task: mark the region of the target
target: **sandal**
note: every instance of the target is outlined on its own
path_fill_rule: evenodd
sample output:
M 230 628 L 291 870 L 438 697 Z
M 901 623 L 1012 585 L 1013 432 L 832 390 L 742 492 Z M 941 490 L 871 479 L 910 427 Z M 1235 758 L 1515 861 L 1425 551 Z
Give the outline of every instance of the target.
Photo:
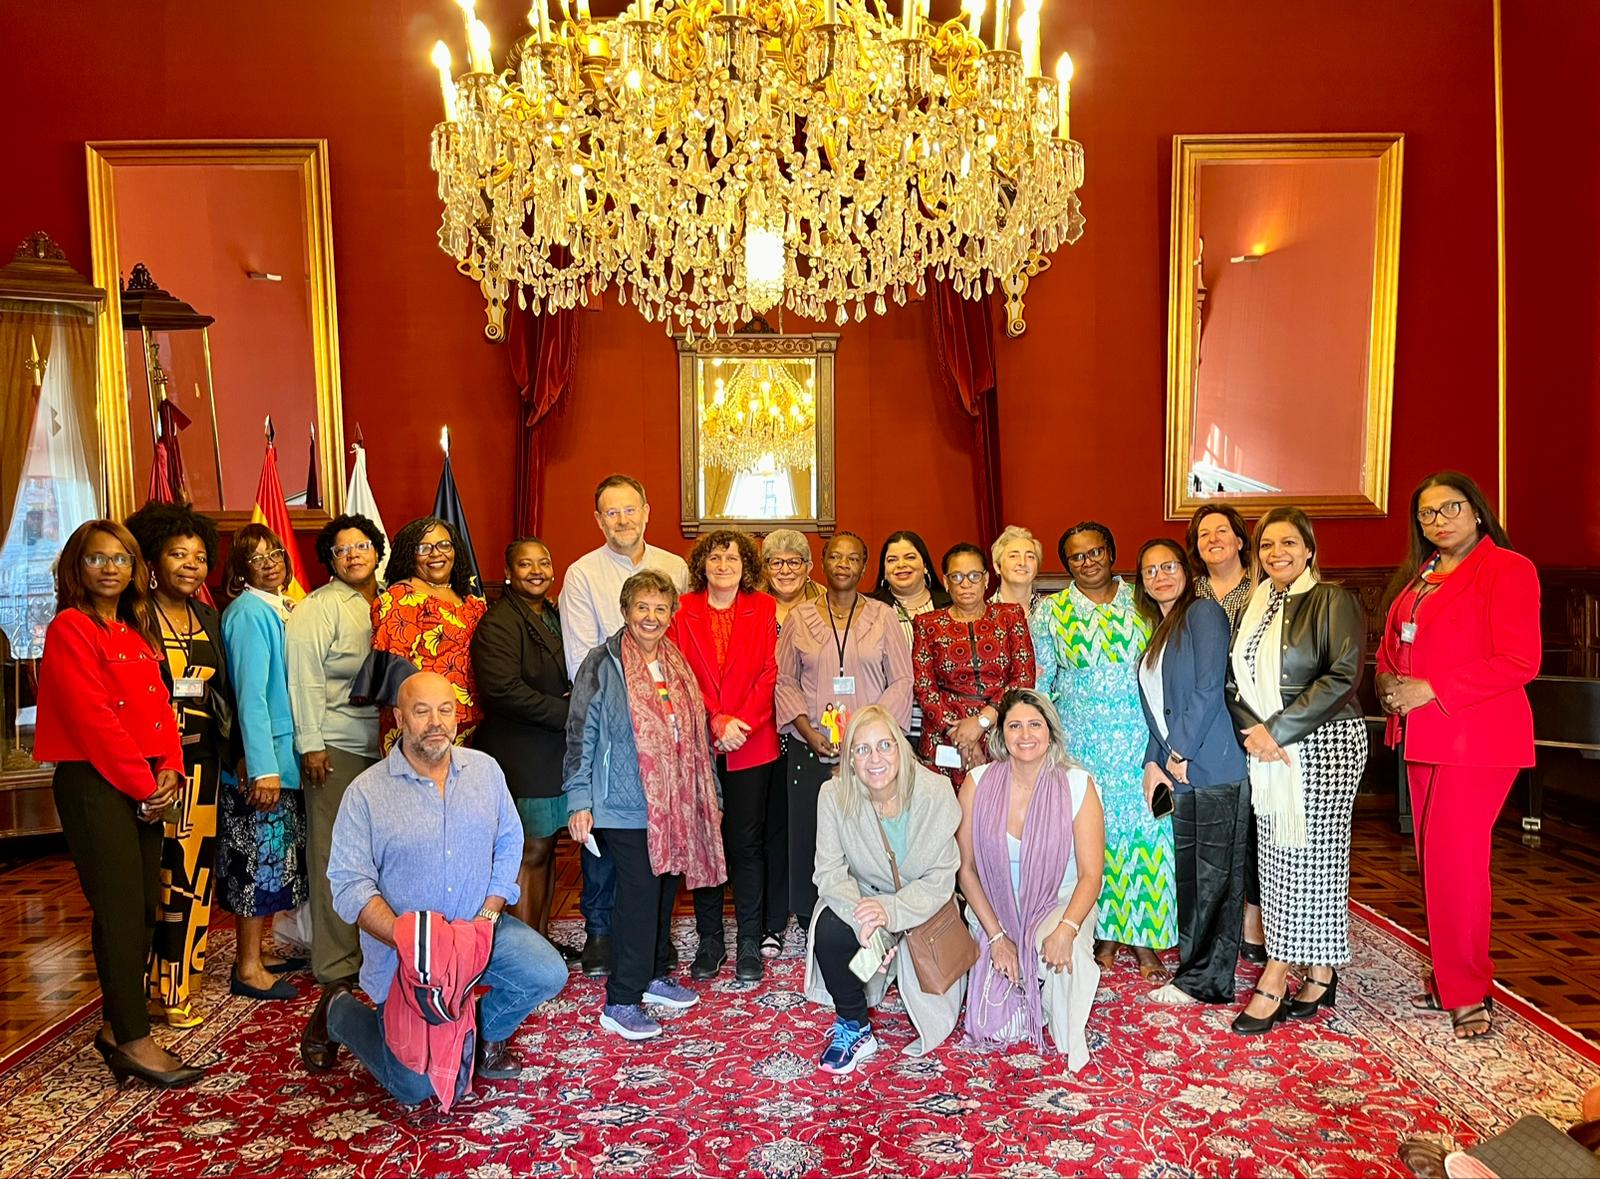
M 1453 1032 L 1456 1039 L 1461 1041 L 1473 1039 L 1488 1035 L 1493 1029 L 1489 1010 L 1486 1003 L 1478 1003 L 1465 1008 L 1455 1010 L 1450 1013 Z
M 1420 1014 L 1437 1013 L 1446 1013 L 1449 1009 L 1444 1008 L 1437 997 L 1435 980 L 1431 971 L 1425 981 L 1425 991 L 1410 997 L 1408 1001 L 1412 1010 Z M 1494 1008 L 1494 996 L 1490 994 L 1484 997 L 1482 1005 L 1488 1013 L 1492 1013 Z
M 760 948 L 760 953 L 763 958 L 769 959 L 778 958 L 783 949 L 783 935 L 778 932 L 769 932 L 761 939 Z
M 1139 972 L 1142 979 L 1159 983 L 1169 981 L 1173 976 L 1155 952 L 1140 947 L 1134 950 Z
M 1094 943 L 1093 958 L 1096 964 L 1103 970 L 1109 970 L 1113 968 L 1117 954 L 1120 947 L 1118 943 L 1110 941 L 1098 940 Z

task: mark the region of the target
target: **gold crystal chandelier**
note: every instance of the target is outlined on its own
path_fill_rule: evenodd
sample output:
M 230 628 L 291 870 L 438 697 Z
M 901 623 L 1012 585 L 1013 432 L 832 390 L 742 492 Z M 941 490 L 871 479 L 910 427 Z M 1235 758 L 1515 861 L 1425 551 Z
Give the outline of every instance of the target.
M 805 469 L 813 465 L 816 453 L 814 380 L 803 363 L 747 359 L 727 366 L 714 359 L 701 362 L 710 368 L 701 384 L 705 391 L 701 414 L 702 451 L 708 462 L 734 472 L 758 472 L 770 465 L 776 469 Z
M 499 68 L 471 0 L 457 0 L 465 12 L 469 70 L 456 77 L 443 41 L 434 50 L 447 116 L 433 130 L 431 158 L 444 208 L 439 244 L 485 292 L 494 338 L 508 297 L 549 310 L 574 306 L 609 286 L 670 331 L 713 335 L 780 304 L 800 316 L 842 324 L 944 279 L 968 299 L 1036 272 L 1055 249 L 1080 237 L 1083 151 L 1068 133 L 1070 59 L 1063 53 L 1053 77 L 1042 76 L 1039 61 L 1040 0 L 1024 0 L 1013 50 L 1009 0 L 998 0 L 990 43 L 982 41 L 985 0 L 966 0 L 963 18 L 933 24 L 926 0 L 907 0 L 898 19 L 878 0 L 635 0 L 618 18 L 592 19 L 586 0 L 561 0 L 558 21 L 545 0 L 534 0 L 529 34 L 516 41 Z

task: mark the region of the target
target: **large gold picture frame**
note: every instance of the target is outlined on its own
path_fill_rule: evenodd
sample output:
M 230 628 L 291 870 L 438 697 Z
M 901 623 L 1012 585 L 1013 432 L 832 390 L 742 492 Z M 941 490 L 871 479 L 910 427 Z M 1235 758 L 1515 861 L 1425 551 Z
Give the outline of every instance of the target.
M 118 258 L 116 174 L 119 167 L 190 167 L 209 164 L 236 167 L 298 167 L 303 195 L 316 408 L 315 417 L 323 509 L 290 509 L 296 527 L 317 528 L 342 510 L 345 464 L 327 140 L 245 140 L 95 141 L 86 145 L 94 282 L 107 290 L 107 311 L 100 319 L 98 412 L 104 458 L 106 503 L 109 514 L 118 519 L 139 505 L 145 489 L 134 486 L 119 278 L 136 260 Z M 248 511 L 224 511 L 216 516 L 225 531 L 248 523 Z M 280 457 L 295 442 L 279 438 Z
M 1167 519 L 1186 519 L 1204 503 L 1231 503 L 1249 516 L 1282 504 L 1294 504 L 1322 517 L 1373 517 L 1387 514 L 1399 248 L 1403 135 L 1398 133 L 1322 134 L 1181 135 L 1174 137 L 1167 365 Z M 1190 477 L 1195 433 L 1197 373 L 1205 291 L 1202 283 L 1199 215 L 1201 170 L 1209 166 L 1246 167 L 1255 163 L 1354 158 L 1375 159 L 1377 178 L 1365 387 L 1352 393 L 1364 397 L 1364 448 L 1357 485 L 1336 493 L 1240 493 L 1218 497 L 1195 495 Z

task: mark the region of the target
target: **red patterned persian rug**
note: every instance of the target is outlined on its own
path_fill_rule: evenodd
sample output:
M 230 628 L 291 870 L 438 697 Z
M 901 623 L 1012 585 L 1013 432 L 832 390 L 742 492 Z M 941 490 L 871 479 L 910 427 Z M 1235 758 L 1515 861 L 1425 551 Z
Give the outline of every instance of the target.
M 345 1053 L 331 1074 L 308 1076 L 298 1063 L 297 1039 L 315 998 L 311 980 L 300 976 L 297 1002 L 258 1004 L 226 995 L 232 941 L 219 934 L 206 980 L 207 1023 L 190 1032 L 157 1034 L 184 1057 L 213 1066 L 200 1086 L 170 1094 L 114 1086 L 89 1042 L 100 1020 L 91 1010 L 0 1068 L 0 1176 L 125 1175 L 467 1176 L 476 1179 L 531 1175 L 757 1175 L 771 1177 L 881 1175 L 1400 1176 L 1394 1146 L 1413 1134 L 1470 1143 L 1531 1112 L 1565 1125 L 1577 1117 L 1579 1095 L 1600 1075 L 1600 1052 L 1507 992 L 1500 995 L 1492 1037 L 1454 1043 L 1442 1018 L 1418 1018 L 1406 1005 L 1426 961 L 1413 937 L 1355 905 L 1352 922 L 1353 962 L 1342 972 L 1337 1011 L 1256 1039 L 1229 1034 L 1230 1009 L 1154 1006 L 1131 963 L 1106 973 L 1089 1027 L 1094 1060 L 1076 1077 L 1024 1046 L 1002 1054 L 977 1054 L 950 1042 L 921 1060 L 902 1055 L 912 1033 L 893 997 L 874 1019 L 885 1049 L 850 1077 L 835 1080 L 815 1070 L 832 1014 L 805 1003 L 800 993 L 802 962 L 791 946 L 759 985 L 721 979 L 697 986 L 703 1002 L 683 1013 L 659 1012 L 668 1031 L 655 1041 L 632 1045 L 597 1029 L 601 985 L 575 974 L 564 993 L 528 1019 L 514 1043 L 524 1069 L 517 1080 L 482 1083 L 448 1115 L 396 1105 Z M 677 930 L 687 961 L 693 923 Z

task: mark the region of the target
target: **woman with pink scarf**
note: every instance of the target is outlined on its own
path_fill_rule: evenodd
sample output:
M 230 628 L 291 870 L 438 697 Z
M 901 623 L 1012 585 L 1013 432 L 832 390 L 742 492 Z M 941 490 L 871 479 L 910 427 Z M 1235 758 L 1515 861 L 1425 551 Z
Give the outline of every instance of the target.
M 1090 1059 L 1085 1029 L 1101 973 L 1092 955 L 1097 904 L 1102 884 L 1105 844 L 1103 813 L 1094 780 L 1067 755 L 1060 718 L 1046 695 L 1033 689 L 1014 689 L 1001 698 L 997 723 L 987 737 L 992 763 L 972 770 L 959 795 L 962 817 L 957 836 L 962 862 L 958 877 L 981 954 L 969 975 L 965 1024 L 968 1044 L 995 1049 L 1026 1040 L 1042 1053 L 1045 1027 L 1073 1073 Z

